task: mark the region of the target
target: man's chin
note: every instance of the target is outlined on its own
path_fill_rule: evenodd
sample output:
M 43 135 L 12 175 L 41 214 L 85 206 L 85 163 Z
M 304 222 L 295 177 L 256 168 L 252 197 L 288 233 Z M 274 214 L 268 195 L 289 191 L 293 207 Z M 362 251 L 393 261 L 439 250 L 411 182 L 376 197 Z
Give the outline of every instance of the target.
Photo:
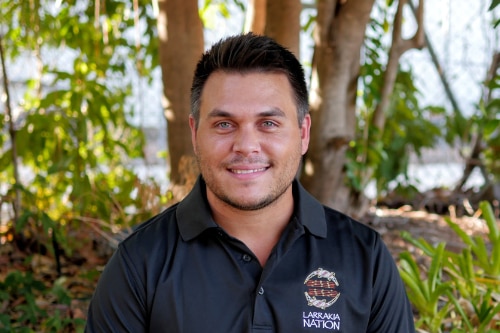
M 274 197 L 270 198 L 257 198 L 253 200 L 249 200 L 248 196 L 244 197 L 246 198 L 240 200 L 235 198 L 225 197 L 218 197 L 228 205 L 236 209 L 244 211 L 254 211 L 262 209 L 270 205 L 277 200 Z

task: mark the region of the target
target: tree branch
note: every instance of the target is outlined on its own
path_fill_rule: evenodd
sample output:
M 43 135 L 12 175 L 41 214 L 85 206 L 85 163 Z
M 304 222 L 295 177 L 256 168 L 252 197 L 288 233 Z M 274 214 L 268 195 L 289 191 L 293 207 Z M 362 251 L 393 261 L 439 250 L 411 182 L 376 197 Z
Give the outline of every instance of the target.
M 14 121 L 12 112 L 11 103 L 8 80 L 8 76 L 6 71 L 5 60 L 5 56 L 3 48 L 3 36 L 4 35 L 0 34 L 0 59 L 3 77 L 3 83 L 5 91 L 6 99 L 5 108 L 6 106 L 6 112 L 9 125 L 9 133 L 11 141 L 11 153 L 12 157 L 14 178 L 15 196 L 13 204 L 14 216 L 14 221 L 18 220 L 20 214 L 21 200 L 21 192 L 19 187 L 20 183 L 19 177 L 18 152 L 17 154 L 16 136 L 17 132 L 14 125 Z
M 400 0 L 398 6 L 394 22 L 392 41 L 392 45 L 389 53 L 389 57 L 386 69 L 384 75 L 384 80 L 381 92 L 381 99 L 374 112 L 372 124 L 382 132 L 385 125 L 386 117 L 385 113 L 389 105 L 397 75 L 399 66 L 399 61 L 402 55 L 407 51 L 413 48 L 421 49 L 425 44 L 423 36 L 424 28 L 423 18 L 424 4 L 424 0 L 420 0 L 420 4 L 418 8 L 417 21 L 418 27 L 414 36 L 410 39 L 406 40 L 402 38 L 403 13 L 403 9 L 408 0 Z
M 479 167 L 485 183 L 484 188 L 490 187 L 491 182 L 484 164 L 481 159 L 481 155 L 484 149 L 482 131 L 480 131 L 474 136 L 473 140 L 472 151 L 468 157 L 466 158 L 464 171 L 462 176 L 454 190 L 456 192 L 460 192 L 476 167 Z M 492 95 L 492 91 L 489 87 L 490 82 L 494 79 L 497 71 L 500 67 L 500 52 L 497 52 L 492 56 L 492 60 L 483 85 L 483 94 L 482 99 L 485 105 L 491 101 Z

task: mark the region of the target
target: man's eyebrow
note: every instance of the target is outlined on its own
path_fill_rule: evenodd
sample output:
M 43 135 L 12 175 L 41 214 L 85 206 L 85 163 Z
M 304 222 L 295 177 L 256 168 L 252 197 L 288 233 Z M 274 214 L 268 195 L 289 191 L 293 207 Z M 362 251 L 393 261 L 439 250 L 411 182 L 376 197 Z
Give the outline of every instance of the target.
M 218 109 L 213 109 L 213 110 L 209 112 L 207 116 L 208 118 L 225 117 L 231 117 L 232 114 L 229 112 L 224 110 Z
M 263 111 L 259 113 L 258 114 L 259 117 L 286 117 L 286 115 L 284 111 L 278 108 L 273 107 L 268 110 Z M 214 118 L 221 117 L 225 118 L 233 116 L 234 115 L 230 112 L 220 109 L 214 109 L 208 113 L 207 117 L 210 118 Z
M 278 108 L 272 108 L 269 110 L 267 110 L 259 113 L 259 116 L 264 117 L 286 117 L 286 115 L 284 111 Z

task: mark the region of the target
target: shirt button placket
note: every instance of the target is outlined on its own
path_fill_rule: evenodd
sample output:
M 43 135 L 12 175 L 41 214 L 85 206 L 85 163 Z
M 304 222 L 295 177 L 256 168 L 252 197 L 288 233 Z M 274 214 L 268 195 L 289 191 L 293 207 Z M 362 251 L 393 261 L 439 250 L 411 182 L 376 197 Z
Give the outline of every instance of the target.
M 272 312 L 269 307 L 264 295 L 265 290 L 261 285 L 256 291 L 256 296 L 254 308 L 253 332 L 265 333 L 266 332 L 273 332 L 272 322 L 273 322 L 271 315 Z

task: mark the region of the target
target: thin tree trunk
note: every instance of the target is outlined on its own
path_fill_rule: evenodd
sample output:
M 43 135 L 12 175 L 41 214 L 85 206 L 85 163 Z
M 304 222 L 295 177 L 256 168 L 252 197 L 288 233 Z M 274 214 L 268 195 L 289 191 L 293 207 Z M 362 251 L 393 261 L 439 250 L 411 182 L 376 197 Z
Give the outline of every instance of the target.
M 452 92 L 450 83 L 449 82 L 441 65 L 432 43 L 428 37 L 424 27 L 422 31 L 424 37 L 425 43 L 431 57 L 431 59 L 443 85 L 446 94 L 453 108 L 457 112 L 462 113 L 461 111 L 454 93 Z M 420 12 L 419 13 L 413 4 L 412 1 L 408 1 L 408 5 L 409 5 L 414 15 L 418 22 L 423 21 L 423 19 Z M 423 9 L 424 8 L 418 8 Z
M 393 25 L 392 40 L 392 44 L 389 53 L 388 62 L 383 77 L 383 84 L 381 89 L 380 100 L 373 114 L 371 126 L 369 130 L 377 129 L 378 136 L 375 136 L 376 140 L 379 140 L 383 134 L 387 115 L 387 110 L 390 104 L 394 87 L 399 69 L 399 63 L 402 55 L 407 51 L 414 48 L 421 49 L 425 46 L 424 21 L 424 0 L 420 0 L 418 8 L 414 12 L 417 23 L 417 30 L 411 39 L 403 39 L 402 34 L 404 18 L 403 17 L 403 7 L 407 4 L 412 2 L 408 0 L 399 0 L 398 6 Z M 362 174 L 362 183 L 367 184 L 372 177 L 374 170 L 370 168 Z M 362 162 L 366 160 L 367 156 L 363 156 Z M 364 200 L 358 194 L 357 198 Z M 351 203 L 355 206 L 357 204 Z
M 159 0 L 158 32 L 159 36 L 159 51 L 165 99 L 164 113 L 167 120 L 168 140 L 170 164 L 170 181 L 173 187 L 180 185 L 189 185 L 195 175 L 186 173 L 196 173 L 193 150 L 191 145 L 188 118 L 190 111 L 190 90 L 195 66 L 204 49 L 203 28 L 198 12 L 198 0 Z
M 265 35 L 266 35 L 274 39 L 287 48 L 298 57 L 300 56 L 300 15 L 302 8 L 301 0 L 271 0 L 267 2 L 266 13 Z
M 9 82 L 5 64 L 5 56 L 3 48 L 3 35 L 0 34 L 0 59 L 2 71 L 3 82 L 5 94 L 5 104 L 6 114 L 8 118 L 9 130 L 10 139 L 12 144 L 11 149 L 11 155 L 13 168 L 13 172 L 15 191 L 14 190 L 15 196 L 13 199 L 14 223 L 16 223 L 20 215 L 21 205 L 21 193 L 20 188 L 16 185 L 20 185 L 19 169 L 17 147 L 17 132 L 14 125 L 14 121 L 12 112 L 10 95 L 9 88 Z
M 260 35 L 264 34 L 266 23 L 266 6 L 267 0 L 250 0 L 247 8 L 245 21 L 244 32 L 252 32 Z
M 481 154 L 483 150 L 482 143 L 483 145 L 483 138 L 481 133 L 474 135 L 472 148 L 471 152 L 467 158 L 466 158 L 464 170 L 461 179 L 457 183 L 455 187 L 454 192 L 463 192 L 463 187 L 469 178 L 472 174 L 473 170 L 477 167 L 482 168 L 482 173 L 484 176 L 484 166 L 481 160 Z M 483 177 L 486 183 L 488 183 L 488 177 Z
M 476 167 L 479 167 L 485 182 L 484 188 L 486 188 L 492 185 L 485 166 L 481 159 L 481 155 L 484 149 L 484 144 L 482 132 L 479 132 L 474 136 L 473 141 L 472 150 L 469 156 L 466 158 L 464 170 L 461 178 L 458 182 L 454 190 L 456 192 L 461 192 L 463 187 Z M 492 91 L 489 87 L 490 82 L 495 78 L 497 72 L 500 67 L 500 52 L 498 52 L 493 55 L 491 63 L 484 82 L 482 99 L 485 105 L 490 104 L 492 97 Z
M 393 26 L 392 45 L 389 53 L 389 57 L 386 69 L 384 73 L 384 80 L 381 95 L 381 99 L 374 113 L 372 125 L 379 129 L 379 133 L 382 133 L 385 125 L 386 116 L 386 112 L 390 102 L 399 67 L 399 62 L 402 55 L 407 51 L 413 48 L 422 49 L 425 45 L 423 20 L 424 6 L 424 0 L 420 0 L 420 4 L 417 10 L 416 16 L 418 25 L 415 35 L 410 39 L 402 39 L 403 13 L 403 9 L 408 0 L 399 0 L 398 7 Z

